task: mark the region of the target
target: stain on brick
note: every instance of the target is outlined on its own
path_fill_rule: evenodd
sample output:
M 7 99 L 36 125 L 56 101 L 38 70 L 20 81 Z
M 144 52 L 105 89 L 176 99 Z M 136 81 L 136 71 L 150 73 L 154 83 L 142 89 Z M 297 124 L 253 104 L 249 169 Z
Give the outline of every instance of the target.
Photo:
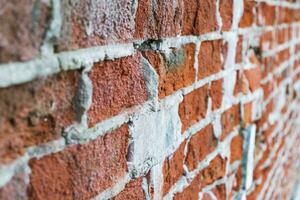
M 159 97 L 162 98 L 169 95 L 175 91 L 181 88 L 191 85 L 195 82 L 195 71 L 194 64 L 195 44 L 188 44 L 176 49 L 177 48 L 170 49 L 171 52 L 162 52 L 146 51 L 144 54 L 150 63 L 155 69 L 159 77 Z

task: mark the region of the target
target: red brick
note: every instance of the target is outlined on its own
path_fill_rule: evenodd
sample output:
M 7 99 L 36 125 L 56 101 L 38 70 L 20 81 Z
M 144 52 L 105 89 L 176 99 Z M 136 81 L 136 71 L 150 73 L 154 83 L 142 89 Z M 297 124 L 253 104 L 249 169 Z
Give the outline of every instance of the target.
M 185 200 L 198 199 L 198 194 L 201 190 L 201 189 L 207 185 L 211 184 L 215 181 L 221 178 L 225 175 L 226 167 L 226 160 L 222 159 L 219 155 L 216 158 L 212 160 L 208 167 L 207 167 L 200 172 L 193 180 L 189 185 L 187 188 L 186 188 L 180 193 L 175 194 L 174 199 L 175 200 Z
M 38 55 L 40 47 L 41 47 L 49 18 L 50 10 L 49 6 L 43 1 L 25 0 L 21 1 L 15 0 L 8 1 L 1 1 L 1 5 L 0 22 L 1 26 L 0 33 L 0 63 L 4 62 L 17 61 L 24 61 L 29 60 L 33 58 Z
M 93 86 L 93 96 L 92 105 L 88 113 L 89 119 L 89 125 L 92 126 L 98 122 L 105 119 L 113 116 L 125 109 L 144 102 L 147 100 L 147 93 L 141 64 L 140 60 L 141 58 L 139 54 L 123 58 L 112 61 L 105 61 L 100 63 L 96 63 L 91 71 L 90 76 Z
M 127 171 L 127 162 L 126 158 L 128 143 L 128 125 L 123 125 L 123 126 L 106 135 L 86 144 L 71 146 L 61 152 L 45 156 L 39 159 L 33 159 L 29 162 L 32 172 L 30 178 L 30 183 L 29 194 L 31 199 L 89 199 L 108 188 L 111 187 L 123 177 Z
M 234 95 L 236 96 L 240 94 L 241 93 L 245 95 L 246 94 L 249 92 L 248 83 L 247 79 L 243 71 L 242 70 L 238 70 L 236 76 L 237 77 L 236 80 L 234 91 Z
M 246 126 L 252 122 L 252 102 L 250 102 L 243 105 L 243 120 L 244 126 Z
M 223 60 L 225 60 L 227 52 L 227 46 L 224 42 L 224 41 L 220 39 L 221 40 L 207 41 L 201 42 L 200 50 L 198 58 L 199 58 L 199 63 L 198 78 L 201 79 L 208 76 L 216 73 L 223 69 L 224 61 L 222 61 L 222 56 L 223 56 Z
M 74 71 L 72 72 L 66 72 L 47 78 L 38 80 L 25 84 L 2 89 L 0 91 L 0 163 L 6 163 L 24 153 L 25 148 L 43 143 L 59 137 L 64 128 L 75 122 L 75 114 L 72 103 L 76 88 L 77 82 L 79 76 L 78 72 Z
M 150 38 L 161 38 L 175 36 L 179 35 L 181 31 L 183 2 L 177 0 L 173 1 L 165 0 L 157 0 L 153 1 L 149 0 L 138 1 L 138 5 L 137 12 L 135 18 L 135 38 L 141 39 Z
M 233 0 L 221 0 L 220 2 L 219 9 L 222 20 L 222 31 L 229 31 L 231 27 L 233 18 Z
M 231 142 L 230 146 L 230 150 L 231 154 L 230 161 L 231 164 L 238 160 L 240 161 L 242 160 L 243 152 L 243 137 L 240 135 L 238 135 L 234 137 Z
M 276 14 L 275 6 L 270 5 L 266 4 L 268 3 L 262 2 L 257 6 L 257 13 L 259 16 L 257 17 L 258 23 L 258 25 L 264 26 L 267 25 L 271 26 L 274 25 L 276 19 L 275 12 Z
M 217 139 L 215 138 L 213 128 L 211 124 L 209 124 L 209 125 L 191 137 L 190 141 L 188 145 L 188 150 L 186 160 L 186 164 L 190 171 L 194 170 L 201 161 L 210 153 L 216 148 L 217 144 Z
M 135 26 L 133 9 L 134 3 L 132 0 L 104 1 L 100 3 L 96 0 L 87 1 L 83 0 L 79 0 L 78 2 L 74 3 L 67 1 L 62 1 L 63 18 L 62 33 L 59 41 L 58 50 L 67 50 L 100 45 L 119 42 L 124 42 L 133 39 Z
M 239 35 L 236 49 L 236 57 L 235 59 L 236 63 L 241 63 L 243 60 L 242 56 L 243 50 L 243 38 L 244 37 L 240 36 Z
M 212 81 L 210 87 L 209 94 L 212 100 L 212 110 L 220 109 L 222 104 L 223 94 L 223 79 L 218 79 L 220 80 Z
M 222 140 L 228 136 L 228 135 L 234 128 L 235 127 L 239 124 L 240 120 L 240 106 L 241 105 L 238 104 L 234 105 L 223 113 L 221 117 L 222 129 L 222 137 L 221 135 Z
M 215 1 L 207 0 L 184 0 L 183 22 L 183 35 L 188 35 L 192 34 L 197 35 L 204 34 L 210 32 L 217 31 L 218 27 L 217 21 L 215 13 L 216 13 L 216 3 Z
M 181 88 L 191 85 L 195 82 L 195 70 L 194 66 L 195 44 L 188 44 L 176 49 L 172 49 L 172 52 L 167 55 L 167 54 L 163 52 L 158 52 L 148 51 L 144 52 L 145 56 L 154 68 L 159 76 L 159 97 L 162 98 L 171 94 Z
M 3 200 L 20 200 L 27 199 L 27 194 L 26 192 L 27 186 L 25 182 L 25 177 L 23 173 L 18 173 L 5 185 L 1 188 L 0 189 L 0 199 Z
M 261 71 L 260 66 L 258 66 L 252 69 L 246 70 L 244 71 L 245 75 L 248 80 L 250 90 L 253 92 L 258 89 L 260 88 L 261 75 Z
M 264 32 L 260 37 L 260 50 L 264 52 L 265 51 L 271 50 L 273 47 L 274 40 L 273 33 L 272 31 L 267 31 L 269 32 Z
M 186 141 L 184 141 L 179 147 L 173 155 L 169 157 L 168 156 L 164 162 L 163 169 L 164 180 L 163 189 L 163 194 L 166 194 L 172 186 L 172 185 L 176 183 L 183 174 L 184 170 L 183 168 L 185 156 L 184 158 L 184 150 L 186 145 Z
M 144 193 L 142 187 L 142 177 L 134 180 L 131 180 L 130 182 L 126 184 L 125 189 L 122 191 L 116 196 L 110 199 L 113 200 L 138 200 L 145 199 Z
M 239 24 L 239 27 L 244 28 L 251 26 L 254 22 L 254 16 L 255 18 L 253 11 L 254 8 L 256 3 L 255 2 L 254 0 L 244 0 L 244 12 Z
M 208 85 L 205 85 L 193 91 L 185 96 L 183 100 L 179 106 L 179 115 L 181 119 L 182 125 L 182 131 L 184 131 L 197 122 L 202 119 L 205 118 L 207 110 L 208 102 L 208 94 L 209 90 Z
M 217 185 L 213 190 L 212 188 L 212 192 L 218 200 L 224 200 L 228 199 L 226 197 L 227 193 L 226 192 L 226 188 L 225 184 L 221 184 L 223 185 Z

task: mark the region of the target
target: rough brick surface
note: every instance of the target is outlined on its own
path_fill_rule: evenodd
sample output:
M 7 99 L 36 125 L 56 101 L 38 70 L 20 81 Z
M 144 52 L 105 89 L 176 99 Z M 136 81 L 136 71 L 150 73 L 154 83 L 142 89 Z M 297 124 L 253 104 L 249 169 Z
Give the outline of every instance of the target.
M 182 131 L 184 131 L 192 125 L 199 121 L 199 120 L 204 118 L 206 115 L 208 103 L 208 94 L 209 90 L 208 89 L 208 85 L 204 85 L 206 86 L 201 87 L 186 95 L 183 100 L 179 107 L 179 113 L 182 123 Z
M 92 105 L 89 111 L 89 123 L 91 126 L 100 121 L 107 118 L 115 115 L 119 112 L 125 109 L 133 106 L 137 104 L 145 102 L 147 99 L 147 94 L 146 87 L 143 75 L 141 62 L 139 54 L 132 56 L 116 60 L 117 61 L 107 61 L 103 63 L 96 63 L 90 75 L 91 80 L 93 85 L 93 98 Z
M 195 135 L 191 137 L 190 141 L 188 145 L 188 149 L 186 161 L 186 165 L 188 166 L 189 170 L 193 170 L 197 167 L 199 162 L 201 161 L 210 153 L 216 148 L 217 144 L 217 139 L 216 139 L 214 134 L 212 125 L 209 125 Z
M 79 73 L 75 72 L 67 72 L 47 78 L 42 79 L 29 83 L 4 89 L 0 91 L 0 148 L 1 162 L 8 162 L 11 160 L 24 153 L 24 148 L 40 144 L 54 139 L 59 137 L 63 129 L 75 122 L 75 116 L 73 104 L 78 77 Z
M 113 199 L 117 200 L 138 199 L 156 200 L 165 199 L 191 200 L 259 199 L 296 199 L 300 189 L 299 131 L 300 109 L 300 0 L 72 0 L 36 0 L 10 1 L 0 0 L 0 199 Z
M 225 59 L 227 50 L 226 45 L 223 40 L 216 40 L 212 41 L 205 41 L 201 43 L 199 57 L 199 65 L 198 78 L 200 79 L 218 72 L 223 68 L 224 60 Z
M 1 6 L 0 19 L 1 28 L 0 33 L 0 63 L 12 61 L 25 61 L 33 58 L 38 55 L 40 47 L 42 45 L 47 26 L 50 13 L 50 5 L 49 5 L 43 1 L 26 0 L 21 2 L 17 1 L 9 1 L 1 0 L 0 3 Z
M 111 199 L 114 200 L 125 200 L 129 199 L 136 200 L 143 199 L 145 198 L 144 193 L 142 186 L 142 178 L 138 178 L 140 179 L 133 180 L 126 184 L 125 189 L 116 196 Z
M 100 192 L 112 186 L 120 180 L 124 176 L 127 171 L 127 165 L 126 160 L 128 140 L 128 129 L 127 125 L 123 125 L 123 126 L 109 134 L 99 138 L 89 143 L 82 145 L 75 145 L 68 148 L 62 152 L 46 156 L 40 159 L 34 159 L 29 162 L 32 169 L 30 180 L 29 194 L 31 198 L 38 199 L 87 199 L 95 196 Z
M 195 71 L 194 64 L 195 44 L 188 44 L 179 48 L 175 49 L 170 49 L 171 52 L 164 52 L 160 53 L 156 52 L 151 52 L 149 51 L 145 52 L 145 56 L 148 60 L 150 64 L 154 67 L 159 77 L 159 97 L 164 97 L 168 95 L 181 88 L 191 85 L 195 82 Z

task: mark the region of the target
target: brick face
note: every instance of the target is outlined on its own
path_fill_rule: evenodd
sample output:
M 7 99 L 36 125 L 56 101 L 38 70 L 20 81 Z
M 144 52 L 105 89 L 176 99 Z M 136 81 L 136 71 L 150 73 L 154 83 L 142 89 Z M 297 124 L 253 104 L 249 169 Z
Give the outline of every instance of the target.
M 0 36 L 0 63 L 14 61 L 26 61 L 31 59 L 38 55 L 39 49 L 42 45 L 43 39 L 47 26 L 50 13 L 50 8 L 45 2 L 41 1 L 27 0 L 21 2 L 13 0 L 15 1 L 1 1 L 1 6 L 0 21 L 1 25 Z
M 214 74 L 222 70 L 224 64 L 223 60 L 226 55 L 227 48 L 226 45 L 223 40 L 216 40 L 212 41 L 205 41 L 201 43 L 199 57 L 199 65 L 198 78 L 201 79 L 213 74 Z
M 96 63 L 90 75 L 91 80 L 93 85 L 93 98 L 92 105 L 88 113 L 89 117 L 89 121 L 90 127 L 94 125 L 98 122 L 102 120 L 115 115 L 119 112 L 125 109 L 133 106 L 137 104 L 145 102 L 147 99 L 147 92 L 142 70 L 142 67 L 139 54 L 136 55 L 116 60 L 117 61 L 107 61 L 103 63 Z
M 183 100 L 179 107 L 179 115 L 181 119 L 182 123 L 182 131 L 184 131 L 201 119 L 205 118 L 207 110 L 208 102 L 208 85 L 204 85 L 206 86 L 201 87 L 186 95 Z
M 0 128 L 0 154 L 1 156 L 0 161 L 6 163 L 23 154 L 26 147 L 37 145 L 58 138 L 63 130 L 65 128 L 75 122 L 75 115 L 73 103 L 73 99 L 75 95 L 76 86 L 79 75 L 76 71 L 72 72 L 68 72 L 53 76 L 45 79 L 41 79 L 33 82 L 0 90 Z
M 289 199 L 298 189 L 295 184 L 300 179 L 299 138 L 300 58 L 300 0 L 120 0 L 47 0 L 36 0 L 10 1 L 0 0 L 0 199 L 137 199 L 238 199 L 243 196 L 247 199 Z
M 32 170 L 30 181 L 29 194 L 31 198 L 36 199 L 87 199 L 95 196 L 100 192 L 112 186 L 126 174 L 127 170 L 127 165 L 126 160 L 128 140 L 128 129 L 127 125 L 124 125 L 116 130 L 87 144 L 81 145 L 75 145 L 70 147 L 59 153 L 49 155 L 39 159 L 34 159 L 30 161 L 30 166 Z
M 186 164 L 190 170 L 197 168 L 199 162 L 203 161 L 204 158 L 216 148 L 217 144 L 217 139 L 216 139 L 214 134 L 212 125 L 209 125 L 195 135 L 191 137 L 190 141 L 188 145 L 188 150 L 186 160 Z
M 153 67 L 154 67 L 156 71 L 159 76 L 159 97 L 162 98 L 168 95 L 181 88 L 191 85 L 195 82 L 195 71 L 194 64 L 195 44 L 188 44 L 178 48 L 170 49 L 171 52 L 161 52 L 163 53 L 148 51 L 144 53 L 145 56 Z

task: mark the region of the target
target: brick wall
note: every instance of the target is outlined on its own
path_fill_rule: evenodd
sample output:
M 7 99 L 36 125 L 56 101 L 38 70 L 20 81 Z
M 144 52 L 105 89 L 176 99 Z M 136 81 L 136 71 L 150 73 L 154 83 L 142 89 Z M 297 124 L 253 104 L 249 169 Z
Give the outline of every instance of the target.
M 138 199 L 189 199 L 289 199 L 297 197 L 297 187 L 300 183 L 300 153 L 299 149 L 300 107 L 300 0 L 73 0 L 22 0 L 0 0 L 0 199 L 113 199 L 117 200 Z

